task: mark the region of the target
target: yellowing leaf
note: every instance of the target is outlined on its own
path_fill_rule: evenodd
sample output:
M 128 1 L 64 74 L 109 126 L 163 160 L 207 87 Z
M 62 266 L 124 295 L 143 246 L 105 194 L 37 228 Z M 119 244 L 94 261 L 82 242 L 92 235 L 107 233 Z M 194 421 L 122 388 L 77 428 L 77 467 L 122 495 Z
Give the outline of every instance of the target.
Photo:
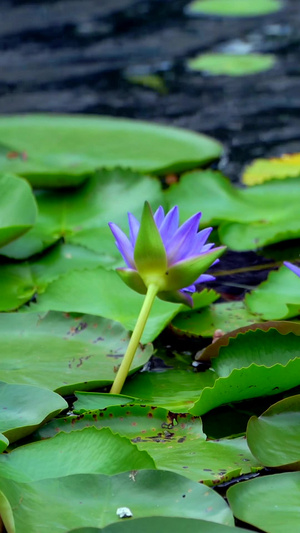
M 285 154 L 279 158 L 265 159 L 258 159 L 253 161 L 245 170 L 242 177 L 242 182 L 246 185 L 250 186 L 263 183 L 264 182 L 273 179 L 282 179 L 300 176 L 300 153 L 296 153 L 294 154 Z

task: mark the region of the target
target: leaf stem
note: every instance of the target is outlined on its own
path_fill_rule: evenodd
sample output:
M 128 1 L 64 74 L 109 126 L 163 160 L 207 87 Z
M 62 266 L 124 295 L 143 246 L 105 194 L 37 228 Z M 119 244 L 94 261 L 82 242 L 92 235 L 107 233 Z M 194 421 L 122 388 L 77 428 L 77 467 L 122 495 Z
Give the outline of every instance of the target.
M 146 295 L 138 318 L 125 354 L 110 391 L 110 393 L 116 394 L 120 394 L 129 371 L 141 338 L 149 315 L 154 301 L 158 291 L 158 287 L 154 284 L 149 284 Z

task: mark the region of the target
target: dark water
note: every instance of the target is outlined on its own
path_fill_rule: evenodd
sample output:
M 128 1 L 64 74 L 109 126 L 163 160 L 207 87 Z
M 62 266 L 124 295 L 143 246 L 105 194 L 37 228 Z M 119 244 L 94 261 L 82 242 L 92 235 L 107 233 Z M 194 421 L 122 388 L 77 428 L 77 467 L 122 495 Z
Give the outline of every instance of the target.
M 259 156 L 269 156 L 299 150 L 300 136 L 300 68 L 299 63 L 300 41 L 300 4 L 295 0 L 285 0 L 283 10 L 266 16 L 243 18 L 190 17 L 184 13 L 187 0 L 40 0 L 32 1 L 2 0 L 0 27 L 0 114 L 32 112 L 91 113 L 137 118 L 184 127 L 209 134 L 223 142 L 228 150 L 220 166 L 232 179 L 237 180 L 244 164 Z M 276 54 L 277 64 L 272 70 L 248 77 L 209 76 L 188 71 L 185 64 L 187 59 L 205 51 L 238 50 Z M 129 82 L 127 76 L 159 74 L 166 88 L 166 94 Z

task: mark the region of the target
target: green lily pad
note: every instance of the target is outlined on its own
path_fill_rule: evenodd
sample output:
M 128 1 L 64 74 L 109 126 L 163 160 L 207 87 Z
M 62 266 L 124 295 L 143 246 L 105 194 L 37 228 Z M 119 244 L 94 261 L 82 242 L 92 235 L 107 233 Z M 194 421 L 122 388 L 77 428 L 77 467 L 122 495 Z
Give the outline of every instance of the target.
M 247 433 L 247 442 L 254 456 L 264 465 L 270 467 L 284 467 L 289 470 L 300 470 L 300 395 L 296 395 L 277 402 L 264 412 L 260 417 L 252 416 L 248 422 Z
M 99 264 L 111 263 L 113 259 L 108 255 L 98 254 L 81 246 L 60 243 L 49 251 L 40 257 L 27 262 L 18 263 L 12 262 L 6 262 L 0 266 L 0 311 L 10 311 L 15 310 L 31 300 L 35 295 L 44 292 L 49 283 L 63 274 L 73 270 L 82 270 L 99 267 Z
M 47 291 L 39 296 L 37 304 L 32 304 L 29 310 L 38 312 L 50 310 L 69 312 L 86 313 L 104 317 L 120 322 L 127 330 L 133 330 L 145 296 L 137 293 L 126 286 L 116 272 L 100 268 L 82 271 L 73 271 L 61 276 L 47 286 Z M 142 343 L 151 342 L 167 325 L 183 306 L 163 301 L 157 298 L 153 306 L 142 337 Z
M 68 533 L 95 533 L 99 532 L 108 533 L 139 533 L 143 530 L 143 533 L 152 533 L 155 531 L 162 531 L 165 533 L 186 533 L 187 530 L 190 533 L 233 533 L 231 527 L 203 520 L 188 518 L 178 518 L 156 517 L 150 516 L 145 518 L 136 519 L 128 521 L 128 520 L 112 524 L 102 529 L 88 528 L 82 528 L 73 530 Z M 247 530 L 235 527 L 234 529 L 236 533 L 241 532 L 246 532 Z
M 104 170 L 99 172 L 82 186 L 74 190 L 52 191 L 39 191 L 36 196 L 39 211 L 36 224 L 27 234 L 0 250 L 2 254 L 15 259 L 23 259 L 40 252 L 62 238 L 67 242 L 81 245 L 103 255 L 104 265 L 115 266 L 120 263 L 120 254 L 115 245 L 114 239 L 108 226 L 108 222 L 112 221 L 127 227 L 127 212 L 129 211 L 139 217 L 145 200 L 149 201 L 154 209 L 163 203 L 163 199 L 160 182 L 156 179 L 141 175 L 129 170 L 114 169 L 110 171 Z M 92 241 L 89 233 L 92 232 Z
M 61 432 L 51 439 L 20 446 L 9 453 L 0 455 L 0 477 L 20 482 L 25 482 L 84 473 L 99 473 L 112 475 L 130 470 L 149 469 L 157 468 L 147 452 L 139 451 L 135 444 L 131 443 L 129 439 L 113 433 L 108 427 L 99 430 L 94 427 L 88 427 L 80 431 L 73 431 L 69 433 Z
M 195 312 L 191 311 L 178 314 L 172 321 L 172 326 L 181 332 L 184 332 L 193 335 L 207 337 L 212 337 L 217 329 L 221 329 L 225 333 L 230 332 L 240 327 L 255 323 L 257 322 L 258 317 L 250 312 L 246 307 L 244 302 L 236 301 L 238 302 L 228 302 L 211 305 Z
M 271 55 L 253 54 L 236 54 L 214 53 L 207 53 L 198 56 L 192 59 L 188 60 L 187 65 L 191 70 L 207 72 L 214 75 L 240 76 L 253 74 L 267 70 L 273 67 L 275 63 L 275 57 Z
M 250 367 L 253 363 L 265 367 L 271 367 L 277 364 L 286 365 L 289 361 L 294 360 L 300 355 L 300 328 L 296 327 L 296 331 L 282 335 L 277 329 L 271 328 L 266 331 L 258 329 L 240 333 L 235 337 L 230 337 L 227 346 L 221 346 L 218 357 L 212 359 L 212 366 L 219 377 L 228 377 L 233 370 Z
M 209 488 L 172 473 L 152 470 L 146 470 L 110 476 L 91 474 L 71 475 L 54 479 L 46 479 L 31 483 L 22 483 L 0 478 L 0 487 L 6 495 L 12 509 L 16 525 L 16 531 L 23 533 L 38 533 L 42 530 L 46 533 L 53 533 L 54 529 L 64 531 L 69 531 L 75 528 L 100 528 L 112 523 L 124 523 L 117 515 L 117 509 L 126 506 L 131 510 L 134 519 L 128 519 L 129 525 L 134 524 L 135 520 L 142 517 L 169 516 L 179 518 L 207 519 L 210 527 L 215 523 L 233 525 L 232 513 L 222 497 Z M 224 531 L 230 533 L 231 528 L 229 527 Z
M 183 221 L 201 209 L 203 213 L 202 225 L 219 225 L 219 235 L 222 243 L 227 245 L 234 250 L 249 250 L 286 239 L 291 239 L 300 235 L 300 224 L 298 215 L 300 198 L 300 178 L 292 178 L 282 181 L 275 180 L 256 186 L 245 189 L 241 189 L 236 187 L 220 173 L 212 171 L 197 171 L 183 175 L 179 183 L 172 185 L 165 194 L 170 207 L 178 204 Z M 198 203 L 201 197 L 201 204 Z
M 37 206 L 29 184 L 24 180 L 16 176 L 10 175 L 0 175 L 0 247 L 5 245 L 28 231 L 34 225 L 37 214 Z
M 240 483 L 230 488 L 227 492 L 227 497 L 234 514 L 237 518 L 262 530 L 272 533 L 281 533 L 285 531 L 297 532 L 299 528 L 299 510 L 300 488 L 300 472 L 291 472 L 263 477 Z
M 0 402 L 1 406 L 0 415 L 0 430 L 11 443 L 30 434 L 40 425 L 55 416 L 68 407 L 67 403 L 63 398 L 49 390 L 25 385 L 8 384 L 0 381 Z
M 100 168 L 126 167 L 138 171 L 155 173 L 171 171 L 180 171 L 198 166 L 219 157 L 223 148 L 218 142 L 205 136 L 188 131 L 154 124 L 124 119 L 101 117 L 34 115 L 4 117 L 0 118 L 0 141 L 2 145 L 0 164 L 0 170 L 13 172 L 27 178 L 35 187 L 62 187 L 78 185 Z
M 82 389 L 88 390 L 112 383 L 114 379 L 116 368 L 125 352 L 129 339 L 129 334 L 120 324 L 112 322 L 103 318 L 85 315 L 74 318 L 60 313 L 34 314 L 11 313 L 0 315 L 0 348 L 1 352 L 0 371 L 2 379 L 10 383 L 14 383 L 35 385 L 59 391 L 65 394 Z M 131 373 L 145 364 L 152 353 L 152 345 L 138 348 L 135 359 L 131 368 Z
M 190 14 L 201 14 L 225 16 L 243 17 L 244 16 L 258 16 L 278 11 L 281 7 L 282 3 L 277 0 L 226 0 L 224 3 L 224 0 L 196 0 L 189 4 L 187 9 Z
M 276 330 L 281 335 L 285 335 L 292 333 L 295 335 L 300 335 L 300 322 L 294 321 L 268 321 L 260 323 L 256 323 L 240 327 L 227 333 L 216 339 L 209 345 L 198 353 L 195 358 L 200 361 L 211 361 L 211 359 L 219 356 L 220 348 L 227 346 L 232 338 L 235 338 L 241 334 L 244 334 L 250 331 L 258 331 L 269 332 L 269 330 Z M 252 363 L 252 359 L 250 359 L 249 364 Z
M 252 467 L 257 467 L 259 464 L 249 451 L 245 439 L 225 439 L 218 441 L 206 441 L 206 437 L 203 433 L 201 419 L 184 414 L 175 416 L 169 415 L 167 410 L 154 407 L 135 405 L 130 405 L 109 407 L 103 411 L 93 411 L 76 417 L 72 416 L 51 421 L 36 432 L 33 438 L 44 439 L 51 437 L 59 431 L 67 432 L 92 426 L 99 428 L 108 427 L 114 432 L 131 439 L 131 442 L 136 443 L 138 449 L 146 451 L 153 459 L 158 469 L 167 470 L 184 475 L 190 479 L 211 485 L 226 481 L 242 473 L 249 472 Z
M 273 320 L 284 319 L 296 316 L 300 314 L 300 281 L 298 277 L 286 267 L 282 266 L 278 271 L 274 271 L 270 273 L 267 280 L 263 282 L 245 297 L 245 303 L 252 313 L 255 313 L 265 320 Z

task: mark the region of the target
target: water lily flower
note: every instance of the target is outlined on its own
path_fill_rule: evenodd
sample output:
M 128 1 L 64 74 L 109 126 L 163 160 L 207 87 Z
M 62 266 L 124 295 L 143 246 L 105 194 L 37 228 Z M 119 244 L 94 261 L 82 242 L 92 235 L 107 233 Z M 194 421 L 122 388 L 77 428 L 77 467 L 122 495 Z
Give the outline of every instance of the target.
M 293 272 L 300 277 L 300 268 L 287 261 L 284 261 L 284 265 L 286 266 Z
M 114 223 L 108 223 L 115 238 L 117 247 L 125 261 L 127 267 L 117 269 L 118 274 L 129 287 L 146 296 L 125 354 L 113 384 L 110 393 L 120 394 L 146 324 L 152 306 L 156 296 L 164 300 L 183 303 L 192 307 L 193 303 L 190 293 L 195 292 L 197 284 L 214 278 L 204 273 L 218 258 L 224 251 L 225 247 L 213 248 L 214 244 L 205 243 L 212 229 L 208 228 L 198 232 L 201 213 L 195 214 L 179 227 L 179 211 L 177 205 L 165 215 L 163 208 L 159 207 L 153 216 L 149 203 L 145 201 L 141 223 L 129 212 L 128 216 L 130 238 Z
M 130 212 L 128 216 L 130 238 L 114 223 L 108 224 L 116 240 L 117 247 L 122 255 L 127 267 L 117 269 L 118 274 L 129 287 L 142 294 L 146 294 L 150 284 L 154 284 L 157 288 L 157 296 L 164 300 L 183 303 L 192 307 L 193 301 L 189 293 L 195 292 L 197 284 L 215 279 L 214 277 L 208 274 L 203 274 L 209 266 L 215 263 L 226 247 L 213 248 L 214 244 L 206 242 L 213 228 L 207 228 L 198 232 L 201 213 L 197 213 L 179 227 L 179 210 L 176 205 L 165 215 L 161 205 L 153 215 L 149 204 L 146 201 L 141 223 Z

